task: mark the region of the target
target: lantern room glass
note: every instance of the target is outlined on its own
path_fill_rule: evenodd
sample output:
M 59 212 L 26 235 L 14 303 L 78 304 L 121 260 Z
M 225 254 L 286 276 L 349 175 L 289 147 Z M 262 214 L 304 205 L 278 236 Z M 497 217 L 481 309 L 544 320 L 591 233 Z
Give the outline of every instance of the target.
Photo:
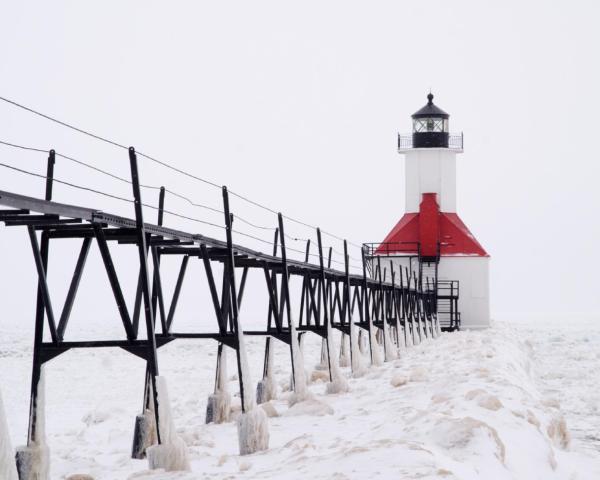
M 449 131 L 448 124 L 448 119 L 444 119 L 437 117 L 427 117 L 423 118 L 419 118 L 413 119 L 413 133 L 438 132 L 443 132 L 447 133 Z

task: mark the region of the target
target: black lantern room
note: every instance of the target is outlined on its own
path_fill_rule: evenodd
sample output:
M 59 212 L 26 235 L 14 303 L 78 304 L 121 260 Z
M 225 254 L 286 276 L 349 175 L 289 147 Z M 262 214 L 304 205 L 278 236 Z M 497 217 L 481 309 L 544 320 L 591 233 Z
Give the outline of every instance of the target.
M 412 135 L 413 143 L 413 148 L 448 148 L 449 142 L 449 115 L 438 107 L 433 102 L 434 95 L 429 93 L 427 97 L 429 102 L 422 108 L 412 115 L 413 125 L 413 131 Z

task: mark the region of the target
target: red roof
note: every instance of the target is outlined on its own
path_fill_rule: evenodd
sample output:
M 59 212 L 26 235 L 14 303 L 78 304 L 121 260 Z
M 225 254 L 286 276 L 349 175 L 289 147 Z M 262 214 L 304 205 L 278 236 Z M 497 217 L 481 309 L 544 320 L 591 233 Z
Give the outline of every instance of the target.
M 474 256 L 485 257 L 489 256 L 456 213 L 437 212 L 438 226 L 433 230 L 439 232 L 440 252 L 441 256 Z M 432 230 L 420 227 L 421 218 L 427 218 L 427 221 L 435 221 L 428 212 L 425 216 L 422 208 L 422 213 L 408 213 L 404 215 L 386 237 L 382 244 L 376 249 L 375 254 L 381 254 L 392 253 L 417 254 L 419 244 L 423 244 L 428 240 L 420 238 L 423 231 Z

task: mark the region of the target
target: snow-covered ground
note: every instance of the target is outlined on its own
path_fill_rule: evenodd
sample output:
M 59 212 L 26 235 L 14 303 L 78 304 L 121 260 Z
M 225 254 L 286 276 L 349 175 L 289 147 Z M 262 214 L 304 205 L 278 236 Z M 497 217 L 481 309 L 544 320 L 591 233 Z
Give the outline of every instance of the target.
M 217 344 L 206 341 L 177 341 L 160 349 L 160 371 L 167 379 L 176 429 L 189 447 L 192 473 L 149 472 L 146 461 L 129 459 L 134 419 L 141 409 L 144 369 L 142 361 L 120 350 L 72 351 L 50 362 L 46 368 L 47 434 L 51 452 L 51 479 L 61 479 L 75 473 L 88 473 L 98 480 L 138 479 L 151 480 L 213 478 L 327 479 L 399 478 L 481 479 L 600 479 L 600 406 L 597 386 L 600 382 L 600 325 L 596 321 L 564 319 L 548 321 L 497 322 L 487 331 L 448 334 L 410 349 L 401 358 L 367 370 L 363 377 L 349 379 L 350 393 L 326 395 L 322 375 L 313 372 L 310 387 L 316 399 L 288 408 L 289 352 L 283 344 L 276 343 L 274 372 L 279 386 L 279 399 L 270 403 L 279 416 L 269 418 L 270 450 L 240 458 L 235 422 L 218 425 L 204 425 L 206 400 L 213 388 Z M 0 383 L 13 444 L 22 444 L 26 435 L 32 332 L 19 333 L 15 327 L 4 326 L 0 346 Z M 254 384 L 260 379 L 264 340 L 252 336 L 246 342 Z M 320 340 L 309 336 L 305 354 L 307 370 L 319 362 Z M 232 394 L 238 391 L 231 366 L 235 365 L 233 353 L 228 351 Z M 239 398 L 234 397 L 233 406 L 239 410 Z

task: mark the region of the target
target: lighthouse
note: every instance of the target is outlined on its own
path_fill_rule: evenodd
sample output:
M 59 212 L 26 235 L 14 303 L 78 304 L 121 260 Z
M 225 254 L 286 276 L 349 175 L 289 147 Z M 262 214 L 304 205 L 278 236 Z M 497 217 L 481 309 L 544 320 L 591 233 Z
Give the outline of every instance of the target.
M 438 296 L 438 315 L 441 325 L 447 329 L 478 329 L 488 327 L 490 320 L 489 297 L 489 255 L 457 214 L 456 187 L 456 156 L 463 151 L 463 134 L 449 134 L 449 114 L 433 103 L 434 96 L 430 93 L 425 106 L 412 115 L 412 135 L 398 135 L 398 152 L 405 157 L 405 205 L 406 211 L 382 242 L 371 246 L 370 251 L 373 266 L 379 265 L 379 275 L 383 266 L 395 273 L 395 278 L 413 279 L 418 288 L 436 288 Z

